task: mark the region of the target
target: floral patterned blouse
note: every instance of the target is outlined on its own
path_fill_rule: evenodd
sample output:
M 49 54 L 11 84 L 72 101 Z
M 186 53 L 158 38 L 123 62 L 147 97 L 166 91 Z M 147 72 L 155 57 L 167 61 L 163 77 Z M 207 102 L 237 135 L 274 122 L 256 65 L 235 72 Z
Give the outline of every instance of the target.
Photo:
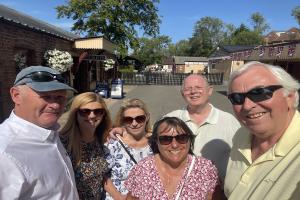
M 114 140 L 112 139 L 105 143 L 105 149 L 104 147 L 106 161 L 109 163 L 109 168 L 111 169 L 110 176 L 111 179 L 116 188 L 119 192 L 123 194 L 127 194 L 128 192 L 125 187 L 124 185 L 124 181 L 126 180 L 129 173 L 133 166 L 135 165 L 133 161 L 132 161 L 127 153 L 121 145 L 118 140 Z M 135 159 L 138 162 L 144 158 L 150 155 L 152 155 L 152 151 L 148 145 L 146 147 L 140 148 L 134 148 L 127 146 L 129 145 L 124 144 L 127 149 Z M 107 192 L 106 194 L 106 199 L 108 199 L 112 200 L 113 199 Z
M 79 166 L 75 167 L 75 161 L 73 155 L 68 152 L 71 159 L 74 170 L 76 185 L 80 199 L 81 200 L 100 200 L 104 195 L 103 182 L 103 178 L 108 171 L 108 164 L 104 158 L 103 148 L 101 144 L 96 140 L 90 143 L 86 143 L 82 142 L 82 158 L 81 162 Z M 66 148 L 67 143 L 63 141 Z
M 183 178 L 182 178 L 177 186 L 176 191 L 170 198 L 164 188 L 160 178 L 157 170 L 155 161 L 154 156 L 150 156 L 145 159 L 134 166 L 128 177 L 128 178 L 125 182 L 125 187 L 130 191 L 133 196 L 137 197 L 141 200 L 174 200 L 182 184 L 184 184 L 180 196 L 180 200 L 187 200 L 194 199 L 203 200 L 207 198 L 208 192 L 213 192 L 218 184 L 217 170 L 210 160 L 200 157 L 196 157 L 194 165 L 192 170 L 188 178 L 186 178 L 188 171 L 190 165 L 192 160 L 192 156 L 190 154 L 188 157 L 188 164 L 184 172 Z

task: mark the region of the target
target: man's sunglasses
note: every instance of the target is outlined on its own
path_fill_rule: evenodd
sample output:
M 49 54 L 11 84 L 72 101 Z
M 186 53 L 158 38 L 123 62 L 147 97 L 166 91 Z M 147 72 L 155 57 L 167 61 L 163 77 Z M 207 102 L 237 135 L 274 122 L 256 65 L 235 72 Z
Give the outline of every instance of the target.
M 100 108 L 98 109 L 79 109 L 78 112 L 80 116 L 84 117 L 88 117 L 91 113 L 92 111 L 94 115 L 98 117 L 104 115 L 105 113 L 105 109 Z
M 180 135 L 173 136 L 169 136 L 163 135 L 165 136 L 159 136 L 158 139 L 160 144 L 163 145 L 168 145 L 172 143 L 173 139 L 174 138 L 177 142 L 181 144 L 185 144 L 189 141 L 190 137 L 190 135 L 186 134 L 178 134 Z
M 65 83 L 65 80 L 61 74 L 54 74 L 47 72 L 43 71 L 39 71 L 27 75 L 18 80 L 15 84 L 19 83 L 22 80 L 26 78 L 30 78 L 32 81 L 37 82 L 48 82 L 56 80 L 62 83 Z
M 256 88 L 253 89 L 245 93 L 232 93 L 228 95 L 229 100 L 230 100 L 233 105 L 242 105 L 245 101 L 246 96 L 248 98 L 252 101 L 255 102 L 259 102 L 267 100 L 272 98 L 274 92 L 279 89 L 284 87 L 280 85 L 271 85 L 271 86 Z
M 140 124 L 145 122 L 146 120 L 146 116 L 144 115 L 140 115 L 135 117 L 134 118 L 129 116 L 124 116 L 122 120 L 123 123 L 126 124 L 132 124 L 134 120 L 138 123 Z

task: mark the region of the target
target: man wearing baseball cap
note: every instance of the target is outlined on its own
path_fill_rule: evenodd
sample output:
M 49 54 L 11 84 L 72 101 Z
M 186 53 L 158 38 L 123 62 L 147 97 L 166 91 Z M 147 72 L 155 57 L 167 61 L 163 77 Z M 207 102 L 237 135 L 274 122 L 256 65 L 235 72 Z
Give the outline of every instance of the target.
M 31 66 L 20 71 L 15 80 L 14 85 L 10 90 L 11 97 L 14 103 L 14 109 L 9 117 L 0 126 L 0 199 L 43 199 L 60 200 L 64 199 L 68 200 L 79 199 L 78 196 L 73 174 L 72 165 L 66 152 L 58 137 L 57 130 L 59 127 L 57 121 L 63 112 L 65 105 L 68 90 L 75 92 L 77 91 L 66 84 L 60 73 L 50 68 L 41 66 Z

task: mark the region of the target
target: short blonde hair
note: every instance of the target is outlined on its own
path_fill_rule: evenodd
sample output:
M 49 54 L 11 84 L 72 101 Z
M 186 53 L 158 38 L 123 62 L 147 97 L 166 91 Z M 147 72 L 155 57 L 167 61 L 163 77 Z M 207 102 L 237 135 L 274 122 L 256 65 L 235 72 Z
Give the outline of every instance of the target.
M 123 117 L 124 117 L 124 113 L 127 109 L 132 108 L 139 108 L 144 111 L 144 112 L 146 116 L 147 122 L 146 120 L 146 125 L 145 129 L 146 133 L 151 133 L 152 131 L 152 129 L 150 123 L 150 114 L 145 103 L 142 100 L 138 99 L 134 98 L 136 99 L 129 99 L 124 101 L 121 106 L 116 116 L 114 126 L 116 127 L 120 127 L 124 125 L 122 121 Z

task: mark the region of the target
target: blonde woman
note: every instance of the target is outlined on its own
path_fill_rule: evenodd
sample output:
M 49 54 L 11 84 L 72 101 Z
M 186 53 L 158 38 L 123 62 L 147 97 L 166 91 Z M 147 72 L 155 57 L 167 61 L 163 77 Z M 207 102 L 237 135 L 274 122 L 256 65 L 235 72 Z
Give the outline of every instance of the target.
M 104 174 L 106 174 L 108 170 L 108 165 L 104 158 L 103 145 L 106 140 L 108 134 L 108 130 L 111 128 L 112 124 L 109 112 L 103 99 L 97 94 L 93 92 L 88 92 L 77 95 L 74 99 L 71 106 L 68 119 L 65 125 L 60 132 L 62 141 L 72 161 L 77 189 L 81 200 L 85 200 L 86 199 L 91 200 L 95 199 L 99 200 L 103 194 L 103 180 Z
M 108 163 L 111 170 L 110 176 L 105 185 L 106 195 L 106 199 L 125 199 L 127 192 L 124 186 L 124 182 L 126 179 L 132 167 L 138 162 L 147 156 L 153 154 L 148 143 L 148 137 L 151 133 L 150 122 L 150 115 L 148 110 L 144 102 L 138 99 L 131 99 L 126 101 L 122 104 L 120 109 L 116 116 L 115 127 L 123 127 L 125 131 L 124 131 L 122 135 L 123 136 L 119 135 L 117 140 L 110 139 L 105 145 L 105 157 Z

